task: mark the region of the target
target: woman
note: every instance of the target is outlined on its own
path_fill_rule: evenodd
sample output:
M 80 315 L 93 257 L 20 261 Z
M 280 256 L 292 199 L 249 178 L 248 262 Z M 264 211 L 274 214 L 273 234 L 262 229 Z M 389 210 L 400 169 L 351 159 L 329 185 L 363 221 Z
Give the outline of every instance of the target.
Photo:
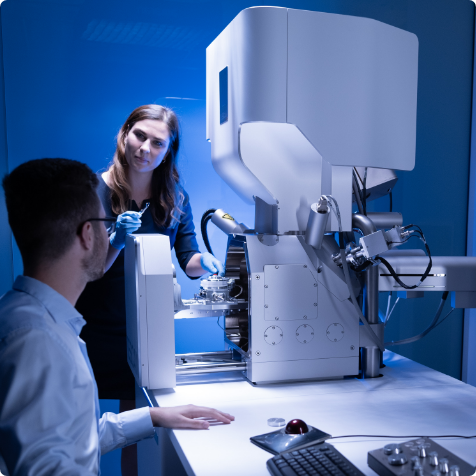
M 196 278 L 207 272 L 224 274 L 223 265 L 210 253 L 199 253 L 188 196 L 179 183 L 179 174 L 176 166 L 180 140 L 178 120 L 173 110 L 157 105 L 145 105 L 134 110 L 119 131 L 116 151 L 112 163 L 107 171 L 100 175 L 99 195 L 108 216 L 117 216 L 115 231 L 111 236 L 106 265 L 107 271 L 103 278 L 88 285 L 78 301 L 77 308 L 88 323 L 80 334 L 87 344 L 88 352 L 98 385 L 100 399 L 121 399 L 121 411 L 134 408 L 135 392 L 134 378 L 127 363 L 124 261 L 125 238 L 127 233 L 160 233 L 169 236 L 171 245 L 175 250 L 180 266 L 190 278 Z M 138 212 L 144 208 L 149 205 L 142 215 Z

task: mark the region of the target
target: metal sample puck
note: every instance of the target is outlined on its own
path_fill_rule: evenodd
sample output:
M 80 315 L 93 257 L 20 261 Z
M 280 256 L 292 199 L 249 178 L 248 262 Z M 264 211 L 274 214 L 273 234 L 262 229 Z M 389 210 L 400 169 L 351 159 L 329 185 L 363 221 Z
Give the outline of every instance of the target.
M 284 426 L 286 422 L 285 421 L 283 418 L 269 418 L 267 421 L 268 425 L 272 427 L 279 427 Z

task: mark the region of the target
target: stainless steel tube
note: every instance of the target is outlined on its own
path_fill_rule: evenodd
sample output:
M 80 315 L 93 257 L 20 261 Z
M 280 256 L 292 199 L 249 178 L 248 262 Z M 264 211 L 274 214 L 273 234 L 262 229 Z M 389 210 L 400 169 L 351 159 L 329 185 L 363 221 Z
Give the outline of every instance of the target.
M 363 347 L 361 350 L 362 374 L 364 378 L 374 378 L 380 376 L 380 351 L 378 347 L 372 347 Z
M 397 212 L 369 212 L 367 214 L 368 218 L 372 221 L 377 229 L 391 228 L 394 226 L 403 226 L 403 217 L 401 213 Z
M 378 280 L 379 282 L 378 266 L 371 266 L 365 272 L 365 281 L 366 291 L 364 307 L 364 314 L 369 324 L 379 324 L 378 303 Z M 361 356 L 362 370 L 364 378 L 369 378 L 378 377 L 380 373 L 380 351 L 378 347 L 373 346 L 362 347 Z M 367 216 L 355 213 L 352 217 L 352 226 L 361 230 L 364 235 L 368 235 L 377 231 L 376 227 L 372 220 Z
M 377 229 L 371 219 L 364 215 L 356 213 L 352 215 L 352 224 L 353 228 L 357 228 L 361 230 L 364 235 L 368 235 L 377 231 Z
M 308 222 L 305 234 L 305 242 L 309 245 L 316 249 L 320 249 L 323 241 L 326 230 L 329 215 L 329 211 L 326 199 L 321 198 L 319 202 L 311 205 Z
M 379 318 L 378 285 L 379 277 L 378 270 L 378 266 L 373 266 L 366 269 L 365 274 L 365 284 L 367 292 L 366 292 L 364 308 L 365 312 L 364 314 L 370 324 L 379 324 Z
M 246 370 L 246 362 L 227 362 L 225 363 L 203 363 L 176 365 L 176 375 L 187 375 L 207 373 L 229 372 L 234 371 L 242 371 Z

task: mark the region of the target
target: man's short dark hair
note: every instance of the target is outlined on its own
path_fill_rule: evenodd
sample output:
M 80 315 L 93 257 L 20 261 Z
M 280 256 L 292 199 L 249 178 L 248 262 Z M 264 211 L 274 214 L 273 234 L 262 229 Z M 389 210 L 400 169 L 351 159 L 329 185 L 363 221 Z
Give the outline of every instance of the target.
M 45 158 L 22 163 L 3 179 L 9 223 L 25 264 L 35 266 L 47 260 L 54 260 L 60 257 L 69 249 L 78 233 L 79 227 L 83 222 L 98 215 L 100 202 L 96 192 L 98 178 L 87 165 L 77 161 L 59 158 Z

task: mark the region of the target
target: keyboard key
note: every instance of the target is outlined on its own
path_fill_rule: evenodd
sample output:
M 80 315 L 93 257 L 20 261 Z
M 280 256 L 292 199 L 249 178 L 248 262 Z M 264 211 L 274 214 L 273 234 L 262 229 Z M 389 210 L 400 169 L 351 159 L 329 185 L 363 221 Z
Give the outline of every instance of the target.
M 296 476 L 297 473 L 291 468 L 290 467 L 286 467 L 281 469 L 281 474 L 284 476 Z

